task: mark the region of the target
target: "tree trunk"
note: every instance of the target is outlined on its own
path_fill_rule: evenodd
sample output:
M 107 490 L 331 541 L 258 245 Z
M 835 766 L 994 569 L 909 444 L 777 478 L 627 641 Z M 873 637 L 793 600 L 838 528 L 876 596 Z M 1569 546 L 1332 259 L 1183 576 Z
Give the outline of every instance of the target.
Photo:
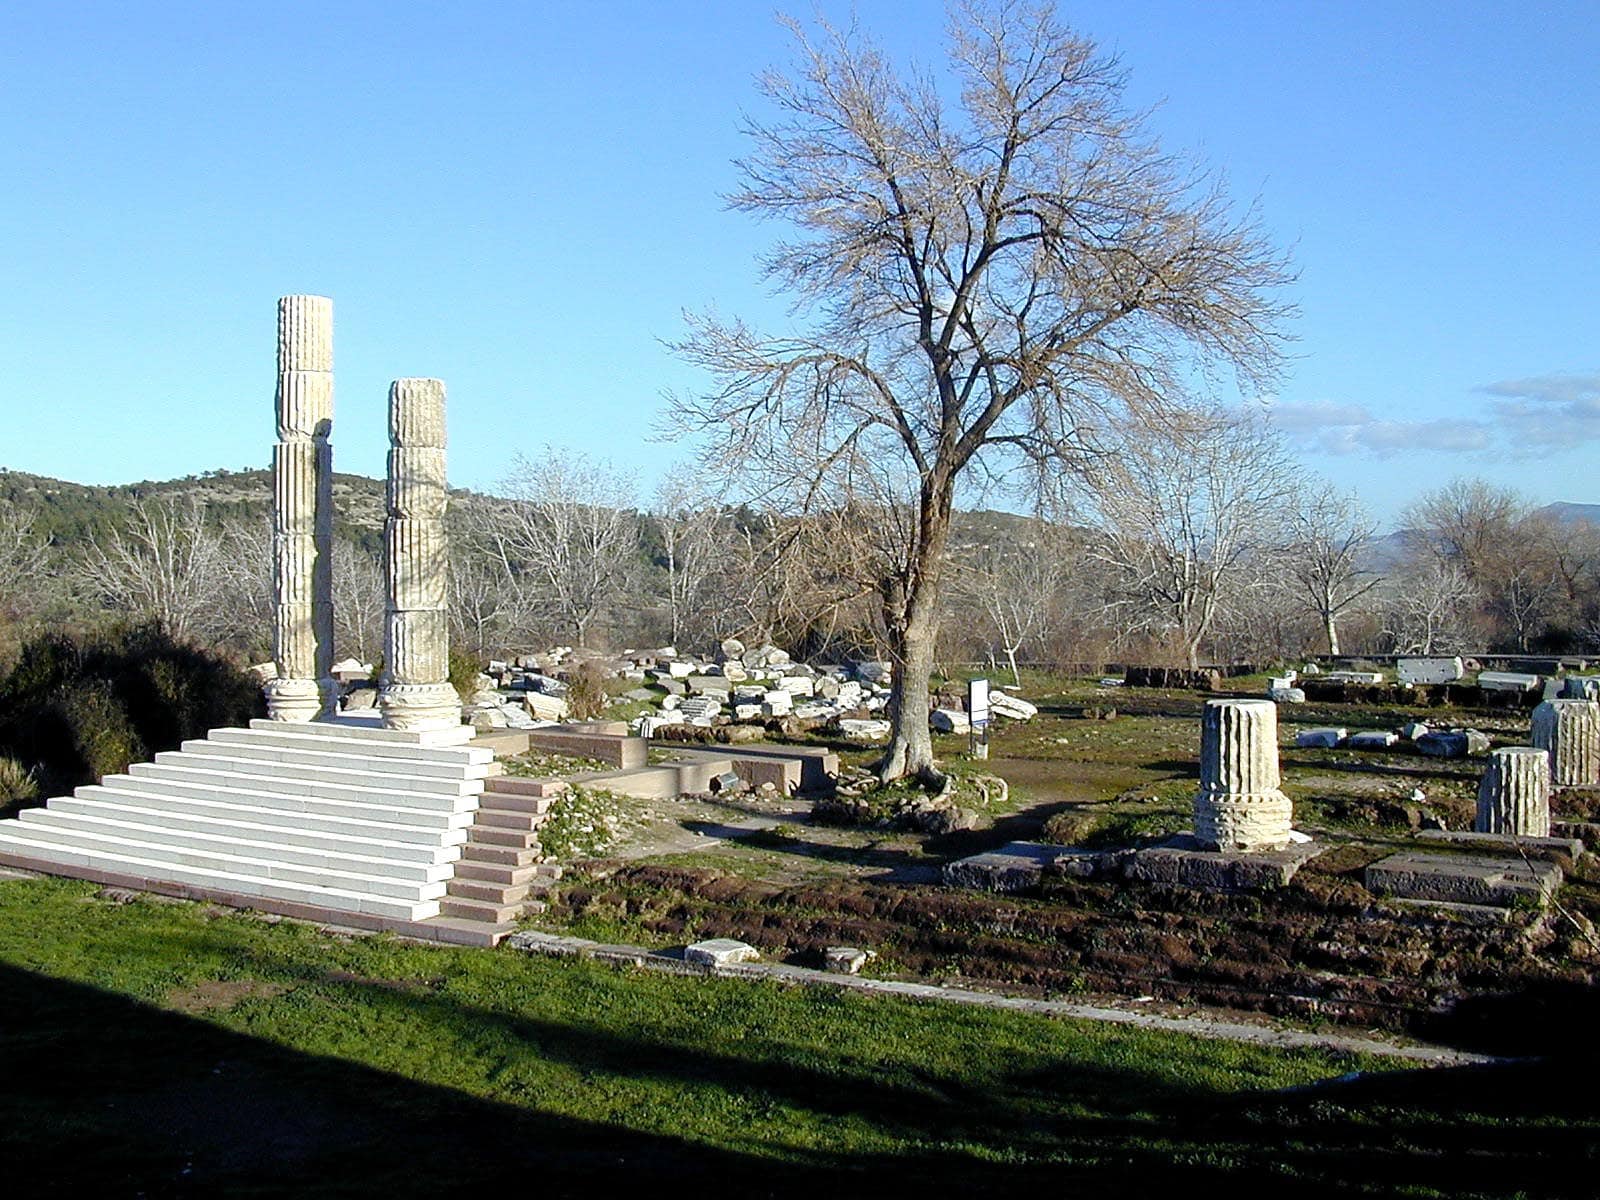
M 932 481 L 925 484 L 920 495 L 918 532 L 903 572 L 882 584 L 883 608 L 894 675 L 888 713 L 892 725 L 889 745 L 878 767 L 879 780 L 885 782 L 911 777 L 932 788 L 944 781 L 934 759 L 930 727 L 929 687 L 933 668 L 939 615 L 941 573 L 952 515 L 952 487 L 948 482 Z
M 1331 612 L 1325 614 L 1325 630 L 1329 647 L 1329 656 L 1338 656 L 1340 652 L 1338 637 L 1334 616 Z

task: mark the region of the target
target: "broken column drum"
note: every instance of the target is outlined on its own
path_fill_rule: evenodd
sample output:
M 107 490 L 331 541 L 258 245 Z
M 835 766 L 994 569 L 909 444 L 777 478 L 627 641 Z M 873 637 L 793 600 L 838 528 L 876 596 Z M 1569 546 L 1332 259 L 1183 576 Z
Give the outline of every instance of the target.
M 1493 750 L 1487 769 L 1479 784 L 1474 828 L 1475 832 L 1547 838 L 1550 833 L 1550 778 L 1549 755 L 1537 747 L 1519 746 Z
M 384 726 L 397 729 L 445 728 L 460 725 L 461 702 L 448 678 L 447 581 L 445 419 L 445 386 L 436 379 L 401 379 L 391 385 L 389 415 L 391 448 L 388 461 L 387 512 L 384 535 L 384 568 L 387 606 L 384 642 L 385 666 L 379 701 Z
M 278 373 L 276 393 L 277 441 L 273 456 L 273 591 L 274 605 L 273 652 L 277 676 L 264 686 L 270 719 L 305 722 L 336 711 L 339 686 L 332 677 L 333 617 L 331 586 L 332 479 L 330 435 L 333 405 L 332 344 L 332 301 L 324 296 L 294 295 L 278 301 Z
M 1204 844 L 1224 852 L 1280 849 L 1291 841 L 1292 804 L 1281 790 L 1277 736 L 1276 705 L 1270 700 L 1217 700 L 1207 702 L 1202 721 L 1201 758 L 1201 786 L 1194 803 L 1195 837 Z
M 1559 698 L 1541 703 L 1533 712 L 1531 739 L 1533 746 L 1548 753 L 1550 761 L 1551 783 L 1559 787 L 1600 785 L 1600 705 L 1588 699 Z

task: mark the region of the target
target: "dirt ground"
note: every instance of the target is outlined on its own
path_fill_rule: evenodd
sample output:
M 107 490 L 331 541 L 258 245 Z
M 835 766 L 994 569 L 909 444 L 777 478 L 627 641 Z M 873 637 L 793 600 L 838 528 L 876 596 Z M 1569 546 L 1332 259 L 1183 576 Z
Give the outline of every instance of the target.
M 1600 875 L 1587 863 L 1572 874 L 1559 910 L 1517 912 L 1493 927 L 1382 903 L 1361 886 L 1364 866 L 1384 854 L 1415 846 L 1411 833 L 1422 822 L 1469 829 L 1480 760 L 1440 762 L 1403 749 L 1382 753 L 1294 749 L 1294 734 L 1307 727 L 1393 728 L 1423 713 L 1305 705 L 1280 710 L 1284 787 L 1296 804 L 1296 825 L 1327 847 L 1287 888 L 1273 894 L 1233 896 L 1057 878 L 1026 897 L 957 892 L 938 885 L 943 863 L 1015 840 L 1048 840 L 1102 846 L 1142 844 L 1188 828 L 1198 769 L 1199 694 L 1107 692 L 1079 683 L 1038 698 L 1040 717 L 996 731 L 987 763 L 966 763 L 964 738 L 942 739 L 941 756 L 955 772 L 983 771 L 1008 781 L 1009 798 L 981 814 L 981 828 L 939 836 L 828 824 L 815 818 L 809 798 L 700 798 L 628 803 L 620 841 L 597 860 L 575 863 L 550 909 L 535 920 L 542 927 L 668 946 L 707 936 L 737 936 L 776 956 L 809 963 L 825 945 L 857 945 L 877 951 L 876 972 L 891 976 L 999 985 L 1051 995 L 1142 997 L 1493 1043 L 1495 1005 L 1511 994 L 1554 1013 L 1578 1001 L 1591 1004 L 1600 950 L 1592 922 L 1600 918 Z M 1527 741 L 1526 716 L 1432 710 L 1430 721 L 1476 726 L 1504 745 Z M 870 761 L 871 750 L 842 748 L 847 767 Z

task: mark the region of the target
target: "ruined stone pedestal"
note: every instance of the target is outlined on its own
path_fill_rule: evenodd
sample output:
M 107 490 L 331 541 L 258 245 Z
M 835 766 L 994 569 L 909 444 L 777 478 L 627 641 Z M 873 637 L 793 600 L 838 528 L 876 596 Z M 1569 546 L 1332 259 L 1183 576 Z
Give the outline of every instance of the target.
M 327 297 L 299 295 L 280 298 L 278 306 L 277 444 L 274 449 L 273 562 L 274 613 L 273 654 L 278 676 L 264 686 L 271 720 L 304 722 L 336 711 L 339 686 L 332 676 L 333 618 L 331 586 L 332 478 L 330 435 L 333 404 L 332 347 L 332 302 Z
M 390 437 L 384 553 L 386 594 L 385 671 L 379 702 L 385 727 L 412 730 L 460 725 L 461 701 L 448 679 L 447 578 L 445 424 L 445 387 L 441 380 L 404 379 L 393 382 L 390 394 Z
M 1478 786 L 1475 832 L 1547 838 L 1550 832 L 1550 771 L 1548 753 L 1535 747 L 1508 747 L 1491 752 L 1489 766 Z
M 1548 753 L 1552 785 L 1562 787 L 1600 785 L 1600 704 L 1588 699 L 1559 698 L 1541 703 L 1533 712 L 1531 739 L 1533 746 Z
M 1208 700 L 1202 720 L 1201 786 L 1194 805 L 1195 837 L 1205 847 L 1225 851 L 1251 851 L 1283 848 L 1291 841 L 1292 805 L 1281 790 L 1276 725 L 1276 705 L 1270 700 Z

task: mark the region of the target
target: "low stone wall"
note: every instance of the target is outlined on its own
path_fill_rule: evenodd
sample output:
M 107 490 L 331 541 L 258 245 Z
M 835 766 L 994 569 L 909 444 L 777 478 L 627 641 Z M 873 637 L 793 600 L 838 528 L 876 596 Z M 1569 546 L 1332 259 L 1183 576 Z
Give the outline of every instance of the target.
M 1541 702 L 1542 692 L 1539 688 L 1528 692 L 1486 690 L 1475 684 L 1457 683 L 1403 687 L 1395 683 L 1373 684 L 1358 684 L 1324 680 L 1311 676 L 1298 679 L 1295 686 L 1303 689 L 1309 702 L 1372 705 L 1415 705 L 1437 707 L 1483 708 L 1530 711 Z

